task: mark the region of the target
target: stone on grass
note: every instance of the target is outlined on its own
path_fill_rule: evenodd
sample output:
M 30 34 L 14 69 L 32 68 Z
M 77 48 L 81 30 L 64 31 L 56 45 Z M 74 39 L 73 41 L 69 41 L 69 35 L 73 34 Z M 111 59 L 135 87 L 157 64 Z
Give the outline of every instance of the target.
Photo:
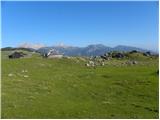
M 131 63 L 136 64 L 137 64 L 137 61 L 134 61 Z
M 28 78 L 29 76 L 28 75 L 24 75 L 23 77 Z
M 10 77 L 12 77 L 14 75 L 11 73 L 7 75 Z
M 25 72 L 29 72 L 26 70 L 22 70 L 23 74 Z

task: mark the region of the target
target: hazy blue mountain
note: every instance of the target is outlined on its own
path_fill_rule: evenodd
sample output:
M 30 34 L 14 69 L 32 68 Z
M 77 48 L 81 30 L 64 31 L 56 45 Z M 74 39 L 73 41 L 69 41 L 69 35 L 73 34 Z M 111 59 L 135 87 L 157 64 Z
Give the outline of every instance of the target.
M 81 49 L 83 48 L 75 47 L 64 47 L 58 46 L 54 46 L 52 47 L 44 47 L 37 50 L 37 52 L 44 54 L 44 53 L 48 53 L 49 50 L 54 49 L 58 51 L 59 53 L 70 56 L 74 56 L 81 55 Z
M 158 54 L 157 53 L 152 51 L 139 48 L 135 47 L 120 45 L 117 46 L 112 48 L 113 47 L 109 47 L 101 44 L 96 44 L 92 45 L 88 45 L 87 47 L 81 47 L 65 46 L 60 46 L 44 47 L 40 48 L 37 50 L 36 50 L 32 48 L 16 48 L 8 47 L 0 49 L 3 51 L 6 50 L 18 50 L 22 49 L 20 50 L 25 50 L 33 52 L 34 51 L 38 52 L 42 54 L 50 52 L 49 51 L 49 50 L 54 49 L 56 50 L 61 54 L 68 56 L 95 56 L 102 55 L 107 52 L 114 51 L 123 51 L 127 52 L 129 51 L 136 50 L 141 52 L 145 52 L 149 51 L 154 54 Z
M 128 46 L 120 45 L 119 45 L 113 48 L 112 49 L 116 51 L 130 51 L 135 50 L 143 52 L 149 51 L 147 50 L 135 47 Z
M 90 45 L 86 47 L 85 46 L 82 50 L 82 53 L 81 54 L 85 56 L 95 56 L 104 54 L 106 52 L 112 51 L 110 50 L 113 48 L 105 46 L 101 44 L 97 44 L 95 45 Z
M 120 45 L 112 48 L 101 44 L 97 44 L 93 45 L 89 45 L 86 47 L 70 47 L 72 46 L 66 47 L 61 46 L 45 47 L 41 48 L 37 50 L 39 52 L 43 54 L 48 52 L 48 51 L 52 49 L 56 49 L 59 53 L 69 56 L 95 56 L 102 55 L 107 52 L 114 51 L 130 51 L 135 50 L 143 52 L 149 51 L 150 50 L 146 50 L 139 48 L 135 47 L 127 46 Z

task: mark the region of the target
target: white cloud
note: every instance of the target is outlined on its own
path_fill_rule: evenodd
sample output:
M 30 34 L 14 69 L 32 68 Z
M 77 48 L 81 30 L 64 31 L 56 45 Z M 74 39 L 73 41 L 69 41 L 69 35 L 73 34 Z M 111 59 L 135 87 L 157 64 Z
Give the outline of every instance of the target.
M 18 47 L 29 48 L 38 49 L 44 47 L 46 46 L 43 44 L 38 44 L 40 43 L 34 44 L 28 43 L 24 43 L 19 45 L 18 46 Z

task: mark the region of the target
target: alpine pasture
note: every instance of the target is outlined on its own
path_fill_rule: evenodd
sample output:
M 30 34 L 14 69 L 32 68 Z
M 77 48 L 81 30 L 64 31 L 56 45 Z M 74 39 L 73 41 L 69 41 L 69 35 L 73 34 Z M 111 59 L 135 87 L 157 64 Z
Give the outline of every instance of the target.
M 8 59 L 8 54 L 10 54 L 10 51 L 2 51 L 2 99 L 2 118 L 123 118 L 138 118 L 142 119 L 147 118 L 158 118 L 159 111 L 158 106 L 159 97 L 158 82 L 158 76 L 157 72 L 158 68 L 158 58 L 154 58 L 146 57 L 139 55 L 135 55 L 130 58 L 137 60 L 138 64 L 132 65 L 122 64 L 129 60 L 127 59 L 122 59 L 118 60 L 116 59 L 106 60 L 104 66 L 98 66 L 95 68 L 90 67 L 86 67 L 85 64 L 88 58 L 76 57 L 55 59 L 51 59 L 43 58 L 37 53 L 32 53 L 28 52 L 28 54 L 31 54 L 30 57 L 15 59 Z

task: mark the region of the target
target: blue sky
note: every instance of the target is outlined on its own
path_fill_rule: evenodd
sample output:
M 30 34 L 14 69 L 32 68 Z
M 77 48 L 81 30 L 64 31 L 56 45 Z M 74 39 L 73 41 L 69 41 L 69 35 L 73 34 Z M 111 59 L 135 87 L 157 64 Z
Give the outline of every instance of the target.
M 2 2 L 2 47 L 11 46 L 15 47 L 16 46 L 23 43 L 39 43 L 44 44 L 48 46 L 56 45 L 62 43 L 73 46 L 86 46 L 90 44 L 102 44 L 113 47 L 117 45 L 127 45 L 150 49 L 151 50 L 158 51 L 158 2 L 145 2 L 143 1 L 131 2 L 82 2 L 35 2 Z

